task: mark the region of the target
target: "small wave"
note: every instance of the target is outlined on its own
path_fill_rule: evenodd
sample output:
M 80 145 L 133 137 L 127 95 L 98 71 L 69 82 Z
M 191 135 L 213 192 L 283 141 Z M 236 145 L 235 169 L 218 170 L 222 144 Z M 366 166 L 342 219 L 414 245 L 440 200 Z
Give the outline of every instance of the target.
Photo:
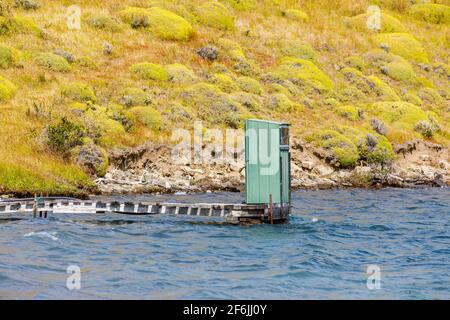
M 38 236 L 43 237 L 47 237 L 54 241 L 58 240 L 58 238 L 56 236 L 56 232 L 31 232 L 26 234 L 25 233 L 24 237 Z

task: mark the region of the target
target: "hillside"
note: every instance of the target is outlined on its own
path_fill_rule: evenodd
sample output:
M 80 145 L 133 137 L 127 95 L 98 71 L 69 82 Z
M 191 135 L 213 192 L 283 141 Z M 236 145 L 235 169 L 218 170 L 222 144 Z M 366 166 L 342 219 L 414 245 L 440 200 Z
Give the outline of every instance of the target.
M 171 133 L 178 128 L 191 129 L 195 120 L 200 119 L 209 128 L 241 128 L 246 118 L 272 119 L 291 123 L 293 136 L 311 149 L 311 153 L 336 170 L 350 170 L 361 164 L 384 168 L 401 160 L 396 152 L 399 146 L 419 140 L 442 149 L 439 165 L 448 172 L 450 77 L 449 53 L 450 35 L 450 1 L 373 0 L 298 1 L 236 0 L 205 1 L 83 0 L 0 0 L 0 193 L 24 194 L 38 192 L 74 194 L 85 191 L 95 191 L 95 177 L 103 177 L 108 171 L 108 154 L 113 150 L 137 147 L 147 142 L 171 145 Z M 373 18 L 372 4 L 381 7 L 381 26 L 368 29 L 367 21 Z M 80 29 L 76 28 L 77 10 L 67 13 L 71 4 L 80 7 Z

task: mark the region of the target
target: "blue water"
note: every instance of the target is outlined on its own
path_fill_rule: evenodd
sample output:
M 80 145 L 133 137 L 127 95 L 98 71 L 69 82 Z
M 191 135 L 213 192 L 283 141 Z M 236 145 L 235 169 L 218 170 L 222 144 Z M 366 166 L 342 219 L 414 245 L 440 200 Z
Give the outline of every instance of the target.
M 0 217 L 0 297 L 26 299 L 100 299 L 123 298 L 154 299 L 368 299 L 450 299 L 450 189 L 384 189 L 380 190 L 354 190 L 300 191 L 293 194 L 294 212 L 288 224 L 282 225 L 232 226 L 217 224 L 199 224 L 195 217 L 67 214 L 54 215 L 46 220 L 14 215 Z M 158 200 L 233 202 L 242 201 L 242 195 L 233 193 L 181 196 L 155 196 L 138 198 Z M 67 290 L 66 280 L 69 275 L 66 270 L 69 265 L 78 265 L 81 269 L 81 289 Z M 380 289 L 368 290 L 366 268 L 375 264 L 380 270 Z

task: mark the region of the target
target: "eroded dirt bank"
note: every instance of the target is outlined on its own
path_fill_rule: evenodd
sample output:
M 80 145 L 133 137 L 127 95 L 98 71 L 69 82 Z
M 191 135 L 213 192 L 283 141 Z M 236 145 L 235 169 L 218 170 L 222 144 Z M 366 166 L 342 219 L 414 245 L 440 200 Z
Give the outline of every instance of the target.
M 340 187 L 383 187 L 446 186 L 450 186 L 450 175 L 449 150 L 439 145 L 419 140 L 399 145 L 394 145 L 396 156 L 395 162 L 388 166 L 372 166 L 362 163 L 350 170 L 339 169 L 327 163 L 325 155 L 314 147 L 300 140 L 294 140 L 291 147 L 292 153 L 292 187 L 297 188 L 315 188 L 322 189 Z M 162 192 L 166 193 L 182 191 L 187 192 L 216 191 L 243 191 L 245 176 L 243 156 L 237 154 L 238 162 L 223 164 L 192 164 L 189 158 L 177 158 L 178 164 L 174 164 L 171 146 L 149 143 L 136 148 L 112 151 L 110 155 L 110 166 L 105 177 L 95 180 L 100 192 L 107 194 L 120 193 Z

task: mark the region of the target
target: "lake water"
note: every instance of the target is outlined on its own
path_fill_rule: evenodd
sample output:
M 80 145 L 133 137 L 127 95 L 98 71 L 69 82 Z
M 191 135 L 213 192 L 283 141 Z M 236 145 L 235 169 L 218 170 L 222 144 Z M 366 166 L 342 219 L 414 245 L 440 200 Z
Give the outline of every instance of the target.
M 0 216 L 0 298 L 39 299 L 100 299 L 123 298 L 152 299 L 354 299 L 450 299 L 450 189 L 401 189 L 357 190 L 298 191 L 293 194 L 293 213 L 288 224 L 280 225 L 233 226 L 228 225 L 195 223 L 201 218 L 168 216 L 128 216 L 113 214 L 66 214 L 54 215 L 47 219 L 33 219 L 27 216 Z M 142 196 L 137 198 L 148 200 L 239 202 L 243 200 L 242 194 L 220 193 L 182 196 Z M 81 289 L 71 290 L 66 288 L 67 269 L 71 264 L 81 268 Z M 368 284 L 367 266 L 379 271 L 380 288 L 376 289 L 375 272 Z

